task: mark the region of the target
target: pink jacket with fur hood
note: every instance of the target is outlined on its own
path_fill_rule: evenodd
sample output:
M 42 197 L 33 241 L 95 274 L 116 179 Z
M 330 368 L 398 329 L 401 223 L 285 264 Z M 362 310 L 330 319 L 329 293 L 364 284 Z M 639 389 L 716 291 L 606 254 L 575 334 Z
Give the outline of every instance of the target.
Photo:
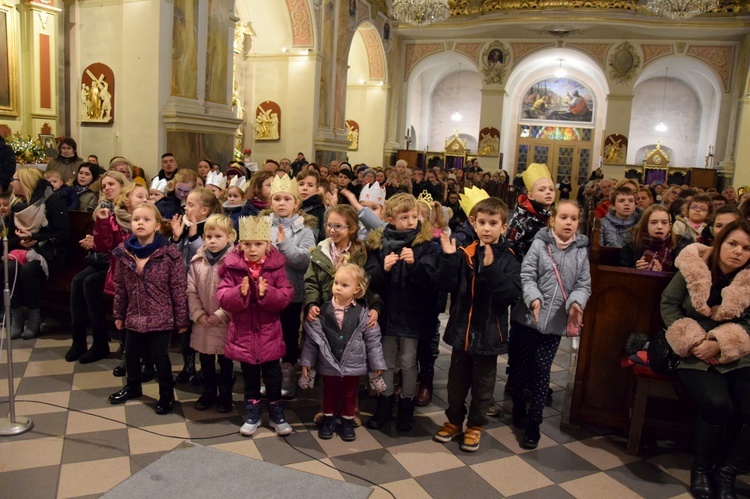
M 191 334 L 190 346 L 200 353 L 213 355 L 218 354 L 223 355 L 226 340 L 229 321 L 229 314 L 220 308 L 216 293 L 220 283 L 219 270 L 227 256 L 232 250 L 231 248 L 212 266 L 206 257 L 206 251 L 205 246 L 199 249 L 196 255 L 192 258 L 187 277 L 188 287 L 187 285 L 188 302 L 191 319 L 194 323 Z M 219 323 L 214 326 L 197 324 L 198 319 L 204 314 L 210 317 L 215 316 Z
M 697 243 L 687 246 L 674 262 L 679 271 L 662 294 L 661 309 L 662 317 L 667 328 L 666 339 L 677 355 L 684 358 L 679 367 L 707 370 L 709 365 L 689 354 L 692 348 L 707 338 L 716 340 L 721 350 L 716 367 L 721 373 L 741 367 L 750 367 L 750 268 L 746 268 L 738 272 L 730 283 L 721 290 L 721 303 L 712 307 L 708 305 L 712 284 L 712 277 L 707 261 L 711 248 Z
M 228 254 L 219 270 L 221 281 L 218 287 L 217 294 L 219 305 L 231 315 L 224 354 L 227 358 L 251 364 L 259 364 L 272 361 L 277 361 L 286 353 L 284 345 L 279 313 L 291 303 L 294 291 L 286 276 L 285 259 L 277 249 L 271 246 L 259 274 L 268 282 L 266 294 L 262 298 L 258 296 L 258 283 L 252 276 L 241 250 L 237 247 Z M 244 277 L 249 277 L 250 287 L 247 296 L 242 297 L 240 290 L 241 283 Z

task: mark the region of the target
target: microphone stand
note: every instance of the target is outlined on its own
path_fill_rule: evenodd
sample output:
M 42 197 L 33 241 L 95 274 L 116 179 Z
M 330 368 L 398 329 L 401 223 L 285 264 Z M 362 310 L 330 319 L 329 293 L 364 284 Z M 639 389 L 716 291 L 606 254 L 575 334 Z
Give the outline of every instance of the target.
M 0 418 L 0 436 L 12 436 L 24 433 L 33 427 L 33 422 L 28 417 L 20 417 L 16 418 L 15 411 L 15 391 L 13 371 L 11 332 L 10 321 L 11 323 L 11 293 L 9 279 L 9 270 L 8 247 L 7 227 L 3 227 L 4 287 L 3 294 L 5 310 L 5 319 L 4 323 L 6 348 L 7 352 L 9 412 L 8 417 L 4 418 Z

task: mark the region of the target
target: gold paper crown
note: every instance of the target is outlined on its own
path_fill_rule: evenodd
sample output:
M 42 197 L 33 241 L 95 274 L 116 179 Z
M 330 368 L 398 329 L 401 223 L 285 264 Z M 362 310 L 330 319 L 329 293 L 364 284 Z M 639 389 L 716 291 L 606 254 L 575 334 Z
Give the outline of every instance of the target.
M 531 191 L 534 183 L 540 179 L 552 179 L 550 172 L 546 164 L 532 163 L 527 168 L 522 174 L 522 178 L 526 187 L 527 191 Z
M 466 216 L 469 216 L 474 206 L 480 201 L 490 197 L 486 191 L 477 187 L 471 187 L 469 188 L 464 188 L 464 193 L 459 195 L 460 199 L 459 203 Z
M 270 241 L 271 237 L 271 228 L 272 224 L 270 218 L 263 216 L 253 217 L 239 217 L 239 240 L 250 241 Z
M 417 198 L 417 201 L 425 203 L 431 210 L 433 206 L 433 198 L 430 193 L 426 190 L 423 190 L 419 195 Z
M 271 185 L 270 195 L 271 199 L 276 193 L 282 192 L 291 194 L 296 198 L 298 198 L 298 182 L 295 180 L 290 178 L 288 175 L 284 174 L 281 178 L 277 176 L 274 176 Z

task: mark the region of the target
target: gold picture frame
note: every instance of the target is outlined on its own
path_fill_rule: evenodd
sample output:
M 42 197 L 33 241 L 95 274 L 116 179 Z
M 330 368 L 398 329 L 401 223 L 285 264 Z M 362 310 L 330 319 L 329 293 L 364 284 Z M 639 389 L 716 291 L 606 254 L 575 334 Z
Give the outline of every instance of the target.
M 14 12 L 14 7 L 0 4 L 0 115 L 7 116 L 18 116 L 18 81 L 16 36 Z

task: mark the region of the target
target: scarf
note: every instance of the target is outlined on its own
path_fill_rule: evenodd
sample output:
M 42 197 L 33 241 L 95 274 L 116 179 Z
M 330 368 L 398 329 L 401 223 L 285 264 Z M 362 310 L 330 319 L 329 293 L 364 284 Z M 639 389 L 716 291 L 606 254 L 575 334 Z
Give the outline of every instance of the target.
M 132 214 L 124 208 L 120 207 L 114 207 L 114 214 L 116 223 L 123 229 L 129 233 L 132 232 L 131 222 Z
M 75 190 L 75 195 L 79 196 L 83 193 L 89 189 L 89 186 L 80 186 L 82 185 L 76 183 L 73 186 Z
M 685 220 L 699 235 L 702 231 L 704 227 L 705 229 L 706 223 L 704 222 L 696 223 L 692 222 L 687 216 Z
M 554 231 L 550 230 L 550 232 L 552 235 L 558 248 L 563 251 L 569 247 L 570 245 L 574 243 L 576 238 L 575 233 L 568 241 L 564 241 L 558 237 Z
M 124 245 L 125 249 L 135 256 L 137 258 L 142 259 L 150 257 L 157 250 L 168 245 L 168 241 L 161 233 L 157 232 L 155 235 L 154 240 L 149 244 L 145 246 L 142 246 L 135 235 L 131 235 L 125 240 Z
M 418 222 L 416 229 L 400 231 L 396 229 L 392 224 L 388 224 L 383 230 L 381 237 L 381 242 L 382 246 L 381 253 L 383 258 L 393 252 L 394 253 L 399 254 L 401 250 L 406 247 L 410 247 L 422 228 L 422 223 Z
M 246 260 L 251 276 L 254 280 L 258 280 L 262 266 L 266 259 L 266 257 L 264 257 L 257 262 L 253 262 Z
M 647 261 L 659 261 L 662 267 L 662 271 L 669 272 L 673 270 L 673 266 L 672 249 L 666 246 L 671 237 L 671 234 L 667 234 L 661 239 L 645 234 L 642 237 L 642 239 L 644 248 L 646 248 L 643 255 Z
M 229 243 L 227 246 L 221 250 L 215 253 L 208 250 L 206 250 L 205 254 L 206 258 L 210 265 L 210 266 L 214 266 L 224 255 L 228 251 L 231 246 Z
M 267 209 L 269 205 L 269 201 L 263 201 L 259 199 L 253 197 L 250 201 L 252 205 L 258 209 L 260 211 Z

